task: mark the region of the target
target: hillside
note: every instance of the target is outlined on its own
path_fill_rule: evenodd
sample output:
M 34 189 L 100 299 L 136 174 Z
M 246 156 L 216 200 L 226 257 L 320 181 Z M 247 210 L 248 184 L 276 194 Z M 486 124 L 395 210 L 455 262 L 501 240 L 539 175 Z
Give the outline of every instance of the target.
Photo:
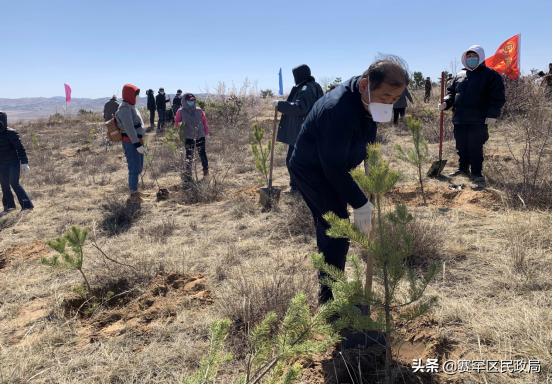
M 286 147 L 276 147 L 275 185 L 285 188 L 278 211 L 262 212 L 256 190 L 263 185 L 254 165 L 249 142 L 251 124 L 258 123 L 270 132 L 273 116 L 268 101 L 245 97 L 238 112 L 230 109 L 206 109 L 212 127 L 207 146 L 212 178 L 198 192 L 183 191 L 180 175 L 182 155 L 171 139 L 149 133 L 146 140 L 149 152 L 141 183 L 146 196 L 140 210 L 131 210 L 125 205 L 127 172 L 121 145 L 106 145 L 99 115 L 17 123 L 29 154 L 31 173 L 21 181 L 31 195 L 37 208 L 27 213 L 14 212 L 0 221 L 0 382 L 104 382 L 180 382 L 194 370 L 209 345 L 209 324 L 216 319 L 228 318 L 233 322 L 227 345 L 234 358 L 223 366 L 217 382 L 234 381 L 245 372 L 246 360 L 245 333 L 273 309 L 281 318 L 295 292 L 305 291 L 312 309 L 316 307 L 317 275 L 309 257 L 316 249 L 311 215 L 301 199 L 287 193 Z M 459 372 L 451 376 L 441 373 L 413 380 L 428 382 L 464 382 L 551 383 L 551 145 L 550 101 L 543 121 L 528 119 L 525 111 L 506 110 L 505 119 L 491 128 L 484 168 L 489 181 L 486 190 L 471 189 L 465 177 L 449 181 L 426 179 L 428 206 L 422 205 L 414 167 L 396 158 L 395 143 L 408 148 L 411 138 L 404 126 L 381 125 L 378 132 L 385 156 L 403 176 L 397 188 L 386 196 L 386 204 L 405 203 L 414 215 L 415 263 L 425 266 L 430 260 L 438 263 L 439 273 L 429 286 L 429 293 L 438 297 L 438 303 L 429 313 L 414 321 L 402 323 L 393 347 L 398 374 L 406 372 L 415 358 L 466 359 L 538 359 L 541 363 L 541 373 L 493 373 Z M 92 306 L 83 300 L 80 273 L 41 265 L 40 259 L 53 254 L 45 242 L 59 236 L 74 224 L 90 229 L 83 268 L 101 301 Z M 335 350 L 303 360 L 302 382 L 351 382 Z M 544 183 L 531 190 L 520 190 L 519 156 L 528 148 L 544 145 Z M 407 111 L 422 120 L 431 155 L 437 154 L 435 99 L 427 106 L 418 91 L 416 104 Z M 0 98 L 0 109 L 26 114 L 31 107 L 49 116 L 53 105 L 64 103 L 58 99 L 12 102 Z M 449 126 L 445 144 L 446 174 L 456 167 L 455 148 Z M 84 100 L 78 107 L 97 111 L 104 99 Z M 155 200 L 159 187 L 169 190 L 169 200 Z M 534 124 L 526 142 L 522 140 L 527 124 Z

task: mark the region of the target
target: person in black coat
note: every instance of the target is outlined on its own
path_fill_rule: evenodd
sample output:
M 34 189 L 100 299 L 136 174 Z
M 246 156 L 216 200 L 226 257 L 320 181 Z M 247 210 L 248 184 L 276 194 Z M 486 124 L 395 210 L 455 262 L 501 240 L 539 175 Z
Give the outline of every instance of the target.
M 337 239 L 327 236 L 328 223 L 322 218 L 326 212 L 333 212 L 341 218 L 349 218 L 347 204 L 354 208 L 354 222 L 357 228 L 366 233 L 370 232 L 372 205 L 350 174 L 350 170 L 358 166 L 366 158 L 367 144 L 375 142 L 377 127 L 376 122 L 390 121 L 392 117 L 393 103 L 399 99 L 408 83 L 408 72 L 394 59 L 383 59 L 375 62 L 361 75 L 352 78 L 325 95 L 316 102 L 307 116 L 299 133 L 290 162 L 290 169 L 298 189 L 312 213 L 316 229 L 317 246 L 327 262 L 343 271 L 350 242 L 346 239 Z M 328 287 L 321 285 L 319 299 L 321 303 L 328 301 L 333 295 Z
M 172 105 L 173 117 L 175 116 L 177 111 L 182 105 L 182 97 L 183 99 L 182 90 L 180 89 L 178 89 L 176 94 L 173 99 Z
M 151 88 L 146 91 L 147 99 L 147 108 L 149 112 L 150 131 L 151 130 L 153 130 L 154 126 L 155 115 L 156 107 L 156 101 L 154 96 L 154 92 Z
M 439 107 L 442 111 L 452 108 L 453 112 L 454 136 L 459 157 L 459 165 L 457 170 L 449 176 L 465 175 L 470 176 L 478 187 L 484 187 L 485 179 L 482 173 L 484 156 L 483 147 L 489 137 L 488 130 L 488 125 L 495 123 L 505 102 L 505 90 L 503 80 L 500 74 L 485 65 L 485 55 L 482 47 L 474 45 L 464 52 L 461 60 L 465 68 L 457 74 L 447 88 L 447 94 Z
M 425 91 L 424 102 L 427 103 L 430 101 L 431 94 L 432 90 L 432 83 L 430 77 L 427 77 L 425 81 Z
M 323 95 L 323 90 L 311 74 L 310 68 L 305 64 L 297 67 L 292 70 L 295 82 L 295 86 L 292 89 L 286 101 L 274 101 L 273 104 L 278 111 L 282 113 L 278 129 L 277 140 L 288 145 L 288 151 L 286 159 L 286 166 L 290 169 L 290 159 L 293 152 L 295 143 L 303 122 L 305 118 L 315 102 Z M 296 193 L 297 189 L 294 181 L 290 173 L 290 191 Z
M 157 132 L 159 133 L 163 132 L 165 123 L 166 113 L 166 109 L 167 97 L 165 94 L 164 88 L 160 88 L 157 95 L 156 96 L 155 101 L 156 99 L 156 106 L 158 114 L 158 121 Z
M 26 152 L 16 131 L 7 127 L 7 116 L 4 112 L 0 112 L 0 182 L 2 193 L 3 210 L 0 214 L 2 216 L 16 209 L 14 198 L 11 190 L 13 189 L 23 210 L 29 210 L 33 208 L 33 204 L 25 191 L 19 182 L 20 172 L 28 173 L 30 170 L 27 157 Z
M 103 117 L 106 122 L 113 118 L 115 113 L 119 107 L 119 103 L 117 102 L 117 98 L 114 94 L 111 99 L 106 103 L 105 102 L 103 113 Z

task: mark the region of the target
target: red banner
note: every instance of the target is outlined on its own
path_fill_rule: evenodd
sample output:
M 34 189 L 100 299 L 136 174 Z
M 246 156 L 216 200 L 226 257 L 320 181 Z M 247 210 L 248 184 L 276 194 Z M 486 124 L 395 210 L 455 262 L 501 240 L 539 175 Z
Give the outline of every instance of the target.
M 65 93 L 66 99 L 66 103 L 70 103 L 71 99 L 71 87 L 67 84 L 64 83 Z
M 504 75 L 513 80 L 520 78 L 520 33 L 511 37 L 501 44 L 494 55 L 486 59 L 485 62 L 486 66 L 493 69 L 499 73 Z

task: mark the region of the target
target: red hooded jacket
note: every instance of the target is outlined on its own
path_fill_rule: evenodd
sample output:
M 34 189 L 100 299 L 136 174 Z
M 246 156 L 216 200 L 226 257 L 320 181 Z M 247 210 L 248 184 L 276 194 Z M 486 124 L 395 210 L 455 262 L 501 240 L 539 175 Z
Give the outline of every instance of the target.
M 132 84 L 128 83 L 123 86 L 122 95 L 123 100 L 132 105 L 136 105 L 136 99 L 137 95 L 140 91 L 140 89 L 136 86 Z

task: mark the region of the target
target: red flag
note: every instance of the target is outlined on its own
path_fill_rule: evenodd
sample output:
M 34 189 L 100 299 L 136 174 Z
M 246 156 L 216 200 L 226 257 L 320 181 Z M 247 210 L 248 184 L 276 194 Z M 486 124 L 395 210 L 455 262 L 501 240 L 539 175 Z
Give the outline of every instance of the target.
M 486 66 L 493 69 L 499 73 L 504 75 L 513 80 L 520 78 L 520 34 L 517 34 L 504 41 L 499 47 L 494 55 L 486 59 L 485 62 Z
M 68 84 L 64 83 L 65 93 L 66 99 L 66 103 L 70 103 L 71 99 L 71 88 Z

